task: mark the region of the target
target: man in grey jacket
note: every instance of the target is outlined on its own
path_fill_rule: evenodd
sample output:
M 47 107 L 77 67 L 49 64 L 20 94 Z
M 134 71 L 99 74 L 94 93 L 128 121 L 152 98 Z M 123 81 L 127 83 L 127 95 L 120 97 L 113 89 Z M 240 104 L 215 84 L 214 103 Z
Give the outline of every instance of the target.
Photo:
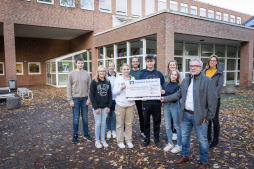
M 199 142 L 200 154 L 200 162 L 199 169 L 207 168 L 208 154 L 209 149 L 207 135 L 208 121 L 214 118 L 217 105 L 217 95 L 215 85 L 212 79 L 208 77 L 201 73 L 203 65 L 202 61 L 198 59 L 192 59 L 189 64 L 190 70 L 190 75 L 184 79 L 182 85 L 181 89 L 177 92 L 171 95 L 160 98 L 162 102 L 168 102 L 175 101 L 182 98 L 182 101 L 180 114 L 182 134 L 182 157 L 174 163 L 181 164 L 185 162 L 189 161 L 189 154 L 190 140 L 192 128 L 194 126 L 197 136 Z

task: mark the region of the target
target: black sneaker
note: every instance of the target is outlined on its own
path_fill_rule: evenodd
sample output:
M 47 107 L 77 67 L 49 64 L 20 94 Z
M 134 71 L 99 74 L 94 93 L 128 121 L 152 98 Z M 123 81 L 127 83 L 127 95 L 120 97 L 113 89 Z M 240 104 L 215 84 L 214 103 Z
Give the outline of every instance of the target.
M 141 145 L 143 147 L 145 147 L 150 144 L 150 139 L 147 139 L 147 137 Z
M 155 143 L 157 147 L 157 148 L 161 148 L 162 146 L 161 142 L 160 141 L 156 141 Z
M 74 137 L 73 135 L 72 143 L 74 144 L 78 143 L 78 136 L 76 134 Z
M 213 148 L 217 146 L 219 142 L 218 140 L 213 140 L 209 146 L 209 148 Z
M 90 135 L 84 135 L 84 138 L 90 141 L 94 140 L 93 139 Z

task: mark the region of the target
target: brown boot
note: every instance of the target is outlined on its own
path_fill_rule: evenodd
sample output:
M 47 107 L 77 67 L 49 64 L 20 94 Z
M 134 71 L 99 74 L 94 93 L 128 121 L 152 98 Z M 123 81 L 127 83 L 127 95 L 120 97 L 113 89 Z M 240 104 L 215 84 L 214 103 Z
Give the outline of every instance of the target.
M 174 162 L 176 163 L 174 164 L 181 164 L 186 162 L 189 161 L 189 157 L 183 157 L 185 156 L 182 157 Z
M 200 163 L 199 167 L 197 168 L 200 169 L 207 169 L 208 167 L 209 166 L 205 163 Z

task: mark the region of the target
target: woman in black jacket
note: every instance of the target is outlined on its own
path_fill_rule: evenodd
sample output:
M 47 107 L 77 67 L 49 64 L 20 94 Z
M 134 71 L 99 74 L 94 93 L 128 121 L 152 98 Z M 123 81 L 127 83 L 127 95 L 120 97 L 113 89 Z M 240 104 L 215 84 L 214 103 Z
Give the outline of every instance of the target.
M 203 70 L 203 73 L 213 79 L 214 82 L 217 90 L 218 99 L 216 113 L 214 119 L 209 121 L 208 130 L 208 140 L 210 144 L 209 147 L 212 148 L 216 146 L 219 142 L 220 125 L 219 122 L 219 114 L 221 95 L 221 90 L 223 86 L 224 82 L 224 76 L 222 68 L 219 67 L 219 63 L 218 56 L 214 55 L 211 55 L 208 60 L 207 64 L 206 65 L 206 69 Z M 213 130 L 214 128 L 213 135 L 213 140 L 212 137 L 212 123 L 213 125 Z

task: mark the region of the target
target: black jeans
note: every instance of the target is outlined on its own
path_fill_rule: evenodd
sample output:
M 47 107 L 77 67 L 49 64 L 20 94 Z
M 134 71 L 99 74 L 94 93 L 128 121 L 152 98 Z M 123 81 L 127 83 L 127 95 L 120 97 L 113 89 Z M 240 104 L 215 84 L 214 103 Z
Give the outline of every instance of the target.
M 159 139 L 160 130 L 161 118 L 161 104 L 159 103 L 153 103 L 151 104 L 143 102 L 144 118 L 144 123 L 145 131 L 144 133 L 146 137 L 146 139 L 150 139 L 150 117 L 152 114 L 153 120 L 154 138 L 157 142 Z
M 220 128 L 219 117 L 220 101 L 222 99 L 218 98 L 218 100 L 216 112 L 214 119 L 213 119 L 209 121 L 208 130 L 208 139 L 211 140 L 212 140 L 212 123 L 213 125 L 213 130 L 214 128 L 213 135 L 213 140 L 214 140 L 218 141 L 219 139 Z
M 137 100 L 135 101 L 138 113 L 139 117 L 140 129 L 141 133 L 144 133 L 144 117 L 142 107 L 142 101 L 141 100 Z

